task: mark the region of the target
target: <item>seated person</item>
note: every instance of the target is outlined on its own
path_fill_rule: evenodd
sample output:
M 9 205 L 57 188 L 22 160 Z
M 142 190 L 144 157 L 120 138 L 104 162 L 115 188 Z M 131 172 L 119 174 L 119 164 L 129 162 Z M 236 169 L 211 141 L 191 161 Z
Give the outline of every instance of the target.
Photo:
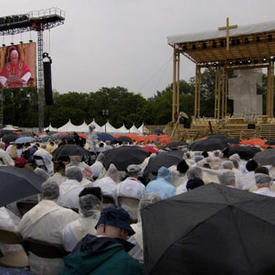
M 30 238 L 57 244 L 62 244 L 62 233 L 65 226 L 78 218 L 78 214 L 71 210 L 61 207 L 55 203 L 59 196 L 59 187 L 57 183 L 48 180 L 42 184 L 41 195 L 42 200 L 24 215 L 19 224 L 19 231 L 24 239 Z M 29 261 L 31 270 L 34 275 L 49 274 L 54 275 L 58 275 L 63 266 L 63 259 L 55 258 L 50 259 L 46 258 L 42 258 L 30 253 L 29 256 Z
M 79 194 L 83 189 L 84 188 L 81 183 L 83 176 L 80 168 L 76 166 L 71 166 L 66 169 L 66 170 L 65 174 L 67 178 L 67 179 L 64 183 L 60 184 L 60 196 L 58 199 L 57 203 L 62 206 L 64 207 L 71 208 L 79 208 L 78 196 Z
M 118 208 L 104 208 L 96 227 L 97 229 L 97 236 L 91 235 L 87 235 L 80 241 L 71 254 L 64 258 L 64 262 L 65 266 L 59 275 L 91 274 L 96 275 L 108 274 L 117 275 L 143 275 L 143 269 L 141 265 L 127 253 L 133 246 L 132 244 L 126 241 L 129 235 L 133 235 L 135 233 L 130 225 L 130 218 L 128 214 L 125 210 Z
M 176 194 L 176 189 L 172 184 L 171 182 L 172 178 L 171 172 L 167 168 L 163 166 L 159 168 L 158 173 L 157 179 L 156 179 L 152 181 L 146 186 L 145 190 L 145 194 L 153 193 L 164 199 L 170 198 Z
M 96 187 L 86 187 L 80 192 L 79 197 L 79 214 L 80 214 L 78 219 L 70 223 L 64 228 L 63 233 L 63 242 L 65 250 L 69 251 L 71 252 L 78 242 L 84 237 L 88 234 L 96 234 L 96 230 L 95 227 L 97 223 L 100 216 L 100 212 L 102 209 L 102 197 L 101 193 L 100 188 Z
M 138 218 L 138 222 L 135 224 L 131 225 L 135 232 L 136 233 L 127 240 L 135 245 L 129 252 L 129 255 L 133 257 L 135 259 L 142 263 L 144 262 L 143 251 L 143 241 L 142 228 L 141 211 L 143 208 L 149 205 L 161 200 L 161 197 L 160 197 L 155 194 L 151 193 L 149 194 L 145 194 L 143 198 L 140 201 L 139 205 Z

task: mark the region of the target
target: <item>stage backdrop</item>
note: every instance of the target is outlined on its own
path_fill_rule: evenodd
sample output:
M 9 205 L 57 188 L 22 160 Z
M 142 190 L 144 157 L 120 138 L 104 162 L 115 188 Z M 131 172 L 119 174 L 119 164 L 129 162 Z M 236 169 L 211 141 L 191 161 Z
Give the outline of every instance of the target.
M 0 89 L 7 88 L 13 88 L 36 87 L 36 43 L 32 42 L 31 43 L 21 44 L 8 46 L 0 48 Z

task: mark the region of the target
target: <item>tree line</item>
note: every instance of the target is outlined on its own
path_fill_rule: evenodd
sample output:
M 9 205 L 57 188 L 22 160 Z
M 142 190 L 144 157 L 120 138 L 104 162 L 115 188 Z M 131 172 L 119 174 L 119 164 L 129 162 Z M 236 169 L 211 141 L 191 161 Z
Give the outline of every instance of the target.
M 51 123 L 53 127 L 59 127 L 65 124 L 70 117 L 73 124 L 80 125 L 84 120 L 88 123 L 94 118 L 99 125 L 103 124 L 108 120 L 115 127 L 121 127 L 123 122 L 127 128 L 134 124 L 138 127 L 143 123 L 153 125 L 167 124 L 171 120 L 172 106 L 172 83 L 162 91 L 157 91 L 154 96 L 147 99 L 140 94 L 135 94 L 122 87 L 103 87 L 97 91 L 86 93 L 73 91 L 63 94 L 54 91 L 54 105 L 44 107 L 44 125 Z M 4 99 L 3 112 L 5 125 L 10 124 L 25 127 L 36 127 L 38 123 L 37 93 L 35 88 L 26 88 L 22 89 L 7 89 L 3 90 Z M 214 105 L 215 70 L 210 68 L 203 71 L 201 79 L 201 116 L 213 117 Z M 193 76 L 189 81 L 180 80 L 180 111 L 184 111 L 190 118 L 193 114 L 194 102 L 194 88 L 195 80 Z M 263 85 L 258 88 L 258 93 L 265 95 L 266 91 L 266 77 L 263 73 Z M 232 105 L 229 101 L 229 113 L 232 112 Z M 103 113 L 103 110 L 108 110 L 108 114 Z

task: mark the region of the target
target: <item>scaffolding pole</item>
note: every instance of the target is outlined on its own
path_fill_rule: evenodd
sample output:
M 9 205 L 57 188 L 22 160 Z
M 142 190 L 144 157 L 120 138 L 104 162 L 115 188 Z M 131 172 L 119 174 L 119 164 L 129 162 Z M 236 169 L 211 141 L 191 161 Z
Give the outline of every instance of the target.
M 43 131 L 44 125 L 44 91 L 43 86 L 44 88 L 43 64 L 43 29 L 41 29 L 37 31 L 37 44 L 38 62 L 37 66 L 38 70 L 37 89 L 38 97 L 38 122 L 39 132 Z

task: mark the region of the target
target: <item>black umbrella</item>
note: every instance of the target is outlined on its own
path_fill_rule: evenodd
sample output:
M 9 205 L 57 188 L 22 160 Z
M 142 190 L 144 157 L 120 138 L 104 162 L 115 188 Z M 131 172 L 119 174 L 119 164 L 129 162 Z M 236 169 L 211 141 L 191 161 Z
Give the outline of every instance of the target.
M 65 158 L 63 157 L 76 156 L 81 156 L 85 162 L 89 160 L 90 159 L 90 155 L 89 151 L 86 150 L 78 145 L 74 144 L 64 144 L 66 145 L 62 145 L 59 147 L 53 152 L 53 156 L 54 160 L 57 160 Z
M 145 158 L 149 156 L 150 154 L 142 149 L 142 148 L 135 146 L 124 146 L 117 148 L 104 152 L 105 159 L 104 161 L 104 165 L 107 170 L 112 162 L 117 168 L 118 169 L 124 171 L 126 170 L 128 165 L 133 164 L 139 164 L 143 162 Z
M 0 205 L 2 206 L 18 200 L 41 192 L 41 185 L 44 181 L 44 179 L 28 169 L 8 166 L 0 166 Z
M 238 138 L 228 138 L 227 143 L 232 144 L 240 144 L 240 139 Z
M 264 143 L 267 145 L 275 145 L 275 140 L 269 140 Z
M 274 274 L 275 268 L 275 214 L 275 199 L 268 196 L 258 195 L 217 184 L 210 184 L 166 200 L 160 201 L 143 209 L 142 216 L 145 269 L 145 275 L 157 275 L 178 274 L 193 275 L 197 274 L 204 275 L 256 275 Z
M 254 159 L 255 161 L 261 165 L 275 165 L 275 149 L 270 149 L 268 150 L 259 152 L 255 154 Z
M 181 151 L 171 151 L 169 152 L 163 152 L 159 153 L 155 156 L 151 158 L 150 159 L 144 171 L 144 174 L 147 175 L 150 173 L 157 173 L 159 168 L 163 166 L 168 168 L 173 165 L 177 165 L 178 163 L 182 161 L 183 157 L 183 152 Z
M 5 143 L 9 143 L 15 141 L 19 136 L 16 134 L 10 133 L 12 134 L 6 134 L 2 137 L 2 141 Z
M 213 138 L 208 139 L 200 140 L 193 143 L 192 143 L 190 147 L 191 151 L 209 151 L 218 150 L 222 150 L 227 146 L 227 142 L 222 141 L 224 140 Z
M 132 142 L 132 139 L 130 137 L 126 136 L 121 136 L 116 139 L 118 142 Z
M 256 153 L 262 151 L 259 148 L 250 146 L 230 146 L 228 149 L 228 157 L 232 155 L 237 153 L 240 157 L 241 159 L 248 160 L 252 158 L 253 158 Z
M 169 143 L 166 147 L 171 148 L 176 148 L 180 146 L 188 146 L 188 143 L 187 143 L 183 141 L 176 141 L 178 142 L 173 142 Z
M 208 136 L 208 139 L 218 139 L 226 143 L 228 142 L 228 137 L 224 135 L 216 134 L 217 135 L 212 135 Z

